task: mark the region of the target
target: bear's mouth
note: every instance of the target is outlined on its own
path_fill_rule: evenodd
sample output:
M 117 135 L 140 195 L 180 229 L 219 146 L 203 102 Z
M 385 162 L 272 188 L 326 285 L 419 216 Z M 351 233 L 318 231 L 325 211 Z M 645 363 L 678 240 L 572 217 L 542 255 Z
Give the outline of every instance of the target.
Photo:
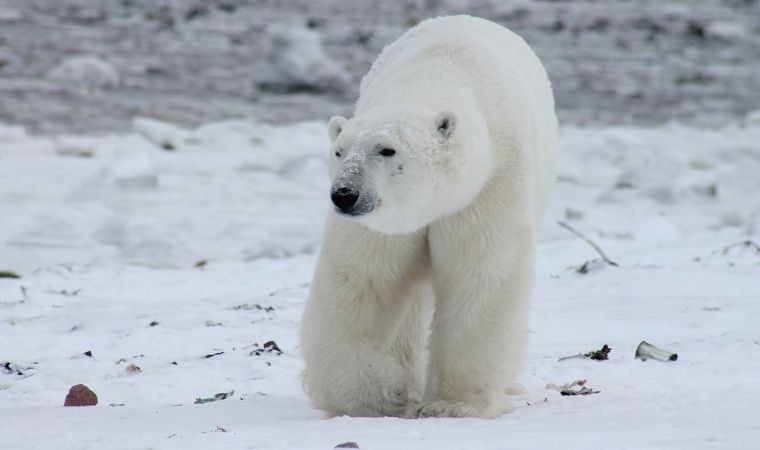
M 336 207 L 335 210 L 338 213 L 342 215 L 354 217 L 359 216 L 365 215 L 370 211 L 362 211 L 356 210 L 353 208 L 347 210 Z
M 376 210 L 379 206 L 381 202 L 378 198 L 373 195 L 363 193 L 355 204 L 348 208 L 336 206 L 333 209 L 340 215 L 351 217 L 357 217 L 366 215 Z

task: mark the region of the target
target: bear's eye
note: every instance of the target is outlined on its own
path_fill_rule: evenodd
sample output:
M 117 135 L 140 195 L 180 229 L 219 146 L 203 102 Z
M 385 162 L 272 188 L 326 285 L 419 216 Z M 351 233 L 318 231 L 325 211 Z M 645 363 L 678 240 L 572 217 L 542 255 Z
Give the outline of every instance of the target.
M 336 157 L 341 157 L 341 153 L 340 151 L 336 151 L 335 154 Z
M 383 148 L 383 149 L 379 151 L 379 154 L 385 157 L 390 157 L 394 155 L 395 155 L 396 151 L 394 149 L 388 148 Z

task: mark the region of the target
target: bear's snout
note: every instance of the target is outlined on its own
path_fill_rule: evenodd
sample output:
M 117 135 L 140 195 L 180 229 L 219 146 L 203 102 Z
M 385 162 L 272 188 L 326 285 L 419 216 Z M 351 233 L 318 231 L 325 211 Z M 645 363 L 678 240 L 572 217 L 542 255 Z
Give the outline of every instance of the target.
M 342 212 L 347 213 L 357 202 L 360 195 L 358 191 L 348 186 L 341 186 L 333 189 L 331 193 L 331 199 L 334 205 Z

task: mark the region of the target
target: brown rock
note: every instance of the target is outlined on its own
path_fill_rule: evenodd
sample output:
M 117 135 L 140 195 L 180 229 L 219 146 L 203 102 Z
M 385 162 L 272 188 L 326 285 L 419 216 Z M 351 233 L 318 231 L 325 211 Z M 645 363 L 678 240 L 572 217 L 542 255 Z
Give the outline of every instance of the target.
M 71 387 L 65 399 L 64 406 L 88 406 L 97 405 L 98 401 L 97 395 L 85 385 L 81 384 L 78 384 Z

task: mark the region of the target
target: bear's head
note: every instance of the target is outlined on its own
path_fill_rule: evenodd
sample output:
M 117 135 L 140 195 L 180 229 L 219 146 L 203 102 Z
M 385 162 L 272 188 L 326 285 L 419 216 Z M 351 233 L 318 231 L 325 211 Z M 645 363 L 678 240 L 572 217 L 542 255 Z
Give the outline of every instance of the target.
M 329 170 L 332 181 L 330 196 L 336 213 L 343 217 L 355 220 L 376 231 L 391 234 L 406 233 L 418 230 L 442 217 L 456 213 L 472 202 L 488 179 L 491 168 L 491 153 L 487 136 L 487 126 L 482 119 L 465 118 L 453 112 L 406 106 L 391 110 L 382 108 L 358 115 L 350 120 L 337 116 L 330 119 L 328 129 L 332 145 L 329 157 Z

